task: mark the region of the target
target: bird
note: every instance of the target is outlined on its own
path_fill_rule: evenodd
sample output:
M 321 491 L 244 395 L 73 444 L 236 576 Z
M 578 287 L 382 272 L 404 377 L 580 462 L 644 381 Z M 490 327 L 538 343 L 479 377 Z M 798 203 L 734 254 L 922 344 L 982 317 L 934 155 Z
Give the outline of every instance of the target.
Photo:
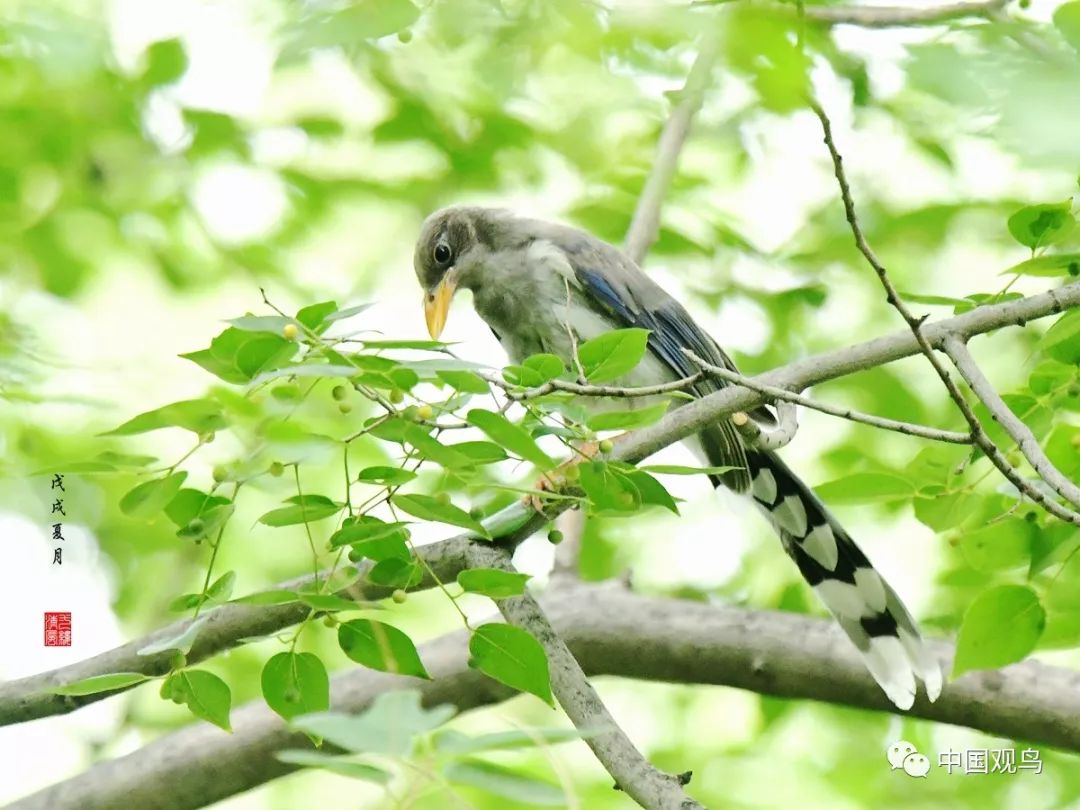
M 647 352 L 636 368 L 611 384 L 633 387 L 658 385 L 684 379 L 698 371 L 684 349 L 711 363 L 736 371 L 734 362 L 681 305 L 615 246 L 571 226 L 521 216 L 502 208 L 456 205 L 437 210 L 423 221 L 414 252 L 414 268 L 423 292 L 426 323 L 433 340 L 442 334 L 456 290 L 471 290 L 474 310 L 485 321 L 514 364 L 538 353 L 555 354 L 570 369 L 577 345 L 613 330 L 632 328 L 648 329 Z M 804 580 L 813 589 L 862 656 L 868 670 L 892 703 L 905 711 L 913 706 L 920 680 L 929 701 L 937 699 L 942 687 L 942 669 L 901 599 L 818 496 L 773 450 L 766 450 L 745 439 L 728 417 L 686 440 L 696 454 L 711 466 L 730 468 L 720 474 L 708 473 L 713 484 L 750 497 L 771 525 Z M 700 378 L 687 393 L 699 398 L 727 384 L 719 379 Z M 765 407 L 751 413 L 752 418 L 768 425 L 773 417 Z M 641 407 L 640 398 L 622 398 L 627 407 Z

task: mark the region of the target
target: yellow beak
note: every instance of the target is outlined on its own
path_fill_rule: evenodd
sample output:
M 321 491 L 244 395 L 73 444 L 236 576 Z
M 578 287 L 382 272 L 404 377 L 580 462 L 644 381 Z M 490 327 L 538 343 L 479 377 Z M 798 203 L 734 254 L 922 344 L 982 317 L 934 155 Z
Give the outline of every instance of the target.
M 446 273 L 433 291 L 429 292 L 425 297 L 425 316 L 428 330 L 432 340 L 437 340 L 445 327 L 451 302 L 457 287 L 452 271 Z

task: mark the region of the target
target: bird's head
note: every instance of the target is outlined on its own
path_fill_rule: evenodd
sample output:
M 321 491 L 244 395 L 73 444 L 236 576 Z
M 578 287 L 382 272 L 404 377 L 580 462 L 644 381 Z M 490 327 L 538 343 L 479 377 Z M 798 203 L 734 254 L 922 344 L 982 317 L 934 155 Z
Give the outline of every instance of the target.
M 423 290 L 426 322 L 432 339 L 438 339 L 446 323 L 449 308 L 455 292 L 461 286 L 474 289 L 479 283 L 484 263 L 503 241 L 505 225 L 511 218 L 510 213 L 500 210 L 475 207 L 455 206 L 439 210 L 429 216 L 423 223 L 414 254 L 414 268 Z

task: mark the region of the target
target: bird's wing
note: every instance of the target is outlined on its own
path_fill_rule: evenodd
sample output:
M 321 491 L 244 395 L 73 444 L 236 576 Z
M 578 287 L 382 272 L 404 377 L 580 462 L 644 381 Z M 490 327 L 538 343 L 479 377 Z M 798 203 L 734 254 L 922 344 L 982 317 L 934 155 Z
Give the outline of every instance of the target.
M 638 327 L 650 330 L 648 346 L 653 355 L 682 377 L 693 375 L 698 369 L 681 349 L 687 348 L 708 362 L 734 370 L 734 363 L 709 335 L 696 324 L 681 304 L 645 275 L 631 260 L 609 245 L 589 238 L 577 237 L 561 245 L 583 290 L 598 309 L 625 327 Z M 737 468 L 722 476 L 723 484 L 738 492 L 746 491 L 750 484 L 744 447 L 738 432 L 730 421 L 724 419 L 700 433 L 701 444 L 710 464 Z M 723 387 L 723 381 L 706 378 L 694 385 L 690 391 L 699 397 Z

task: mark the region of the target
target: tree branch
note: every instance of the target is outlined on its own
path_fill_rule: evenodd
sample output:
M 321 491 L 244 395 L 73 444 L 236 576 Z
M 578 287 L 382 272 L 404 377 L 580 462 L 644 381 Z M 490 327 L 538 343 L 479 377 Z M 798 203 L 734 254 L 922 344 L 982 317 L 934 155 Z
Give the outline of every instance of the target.
M 857 247 L 876 274 L 886 293 L 886 298 L 907 323 L 921 351 L 938 375 L 950 396 L 968 424 L 973 442 L 982 450 L 1004 477 L 1026 496 L 1060 519 L 1080 526 L 1080 514 L 1058 503 L 1028 481 L 1013 466 L 986 433 L 978 419 L 921 329 L 926 317 L 915 318 L 899 295 L 886 270 L 870 246 L 859 224 L 851 191 L 843 166 L 843 161 L 833 138 L 830 120 L 821 106 L 811 101 L 811 106 L 820 121 L 840 191 L 847 219 Z
M 856 650 L 832 621 L 781 612 L 748 610 L 690 601 L 636 595 L 608 582 L 598 586 L 569 581 L 540 597 L 552 623 L 586 673 L 680 683 L 724 685 L 787 698 L 817 700 L 897 713 L 866 670 Z M 205 806 L 296 770 L 272 756 L 281 749 L 311 747 L 304 735 L 294 733 L 258 699 L 232 711 L 232 735 L 204 723 L 196 723 L 158 739 L 136 752 L 101 764 L 11 805 L 9 810 L 103 810 L 129 806 L 141 810 L 181 810 Z M 1080 673 L 1029 661 L 998 670 L 969 673 L 949 684 L 934 704 L 920 696 L 908 714 L 940 722 L 971 727 L 998 736 L 1080 752 Z M 514 693 L 468 667 L 467 634 L 462 630 L 421 645 L 420 654 L 434 680 L 424 681 L 355 668 L 332 679 L 332 705 L 335 711 L 358 712 L 368 707 L 376 695 L 393 689 L 418 688 L 426 706 L 450 702 L 463 711 L 503 701 Z M 931 641 L 932 648 L 946 666 L 951 655 L 951 645 Z M 688 762 L 687 767 L 708 768 L 709 762 Z
M 1080 507 L 1080 488 L 1057 469 L 1043 451 L 1032 431 L 1006 404 L 979 368 L 963 340 L 951 335 L 944 339 L 942 348 L 951 359 L 974 393 L 987 408 L 995 421 L 1015 440 L 1020 450 L 1038 475 L 1058 494 L 1075 505 Z
M 876 427 L 908 435 L 950 443 L 971 444 L 973 440 L 969 434 L 932 428 L 912 423 L 908 423 L 863 413 L 822 403 L 800 394 L 779 387 L 762 384 L 728 369 L 709 363 L 688 349 L 683 349 L 684 353 L 697 365 L 711 374 L 732 383 L 746 387 L 766 395 L 773 399 L 791 402 L 827 414 Z
M 497 606 L 507 622 L 527 631 L 542 644 L 549 664 L 552 691 L 572 723 L 585 737 L 586 742 L 602 765 L 615 780 L 617 786 L 644 808 L 677 808 L 681 810 L 704 810 L 702 806 L 688 797 L 679 778 L 659 771 L 638 751 L 595 692 L 580 664 L 550 622 L 537 601 L 527 591 L 523 596 L 497 600 Z M 508 550 L 473 543 L 468 554 L 470 568 L 492 568 L 515 573 Z
M 989 17 L 1003 9 L 1009 0 L 984 0 L 980 2 L 959 2 L 920 8 L 899 6 L 805 5 L 803 9 L 804 16 L 808 20 L 830 26 L 845 24 L 868 28 L 906 27 L 941 24 L 955 19 Z M 798 14 L 794 3 L 771 4 L 764 6 L 771 10 L 789 14 Z
M 0 726 L 71 711 L 115 692 L 78 698 L 64 698 L 42 691 L 89 677 L 125 670 L 158 676 L 167 668 L 168 655 L 138 656 L 136 651 L 150 643 L 179 635 L 191 622 L 181 621 L 110 651 L 63 668 L 0 684 Z M 769 397 L 743 386 L 733 385 L 677 408 L 655 424 L 623 435 L 609 457 L 635 463 L 737 411 L 748 411 L 765 403 Z M 909 329 L 876 339 L 805 358 L 751 379 L 754 383 L 798 390 L 917 354 L 920 350 Z M 1061 288 L 1014 301 L 981 306 L 958 316 L 922 325 L 923 336 L 933 346 L 939 346 L 947 335 L 954 334 L 963 339 L 1056 314 L 1080 305 L 1080 281 Z M 188 658 L 191 664 L 237 645 L 242 639 L 269 634 L 303 620 L 308 610 L 297 605 L 267 606 L 228 604 L 212 611 Z M 483 521 L 502 546 L 513 547 L 544 526 L 547 521 L 568 507 L 566 500 L 552 502 L 545 516 L 518 502 Z M 465 553 L 471 537 L 466 533 L 417 549 L 442 580 L 452 580 L 465 566 Z M 280 584 L 281 589 L 298 589 L 313 582 L 311 575 Z M 388 595 L 385 588 L 365 584 L 365 598 L 382 598 Z M 418 588 L 433 587 L 434 583 L 426 579 Z
M 675 174 L 680 153 L 688 135 L 692 121 L 702 104 L 718 56 L 719 44 L 718 27 L 714 24 L 709 26 L 702 38 L 698 54 L 680 94 L 680 98 L 667 121 L 660 136 L 653 165 L 637 203 L 624 243 L 624 253 L 639 266 L 658 235 L 661 205 Z

